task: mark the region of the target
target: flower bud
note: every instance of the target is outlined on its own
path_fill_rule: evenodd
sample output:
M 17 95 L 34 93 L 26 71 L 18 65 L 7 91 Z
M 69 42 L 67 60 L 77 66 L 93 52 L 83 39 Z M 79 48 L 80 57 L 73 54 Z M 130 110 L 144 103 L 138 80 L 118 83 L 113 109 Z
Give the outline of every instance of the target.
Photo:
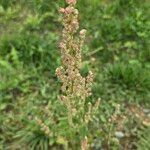
M 75 5 L 76 4 L 76 0 L 66 0 L 66 3 L 70 5 Z
M 66 48 L 66 44 L 62 42 L 59 43 L 59 48 L 64 49 Z
M 65 13 L 65 8 L 60 8 L 59 11 L 61 13 Z
M 77 9 L 74 9 L 74 14 L 76 15 L 80 14 L 79 13 Z
M 69 7 L 66 8 L 65 11 L 66 14 L 71 14 L 74 10 L 74 8 L 69 6 Z
M 85 35 L 87 31 L 84 29 L 83 28 L 80 32 L 80 36 L 85 36 Z

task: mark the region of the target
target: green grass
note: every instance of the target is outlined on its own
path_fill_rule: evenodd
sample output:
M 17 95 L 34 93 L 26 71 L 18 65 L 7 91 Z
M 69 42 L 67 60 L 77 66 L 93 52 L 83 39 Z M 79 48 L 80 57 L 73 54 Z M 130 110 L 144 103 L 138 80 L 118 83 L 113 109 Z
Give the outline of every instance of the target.
M 39 108 L 43 108 L 47 103 L 52 102 L 54 109 L 61 107 L 56 101 L 60 86 L 55 75 L 55 69 L 60 65 L 60 61 L 58 47 L 58 43 L 61 30 L 60 19 L 57 9 L 65 4 L 60 0 L 55 1 L 49 0 L 18 0 L 0 0 L 0 125 L 0 149 L 20 149 L 19 145 L 28 145 L 27 149 L 33 149 L 46 150 L 50 148 L 62 149 L 62 144 L 59 139 L 46 137 L 32 119 L 32 117 L 38 115 L 42 117 L 42 112 L 38 111 Z M 141 105 L 141 108 L 149 107 L 150 92 L 150 52 L 149 48 L 150 44 L 150 12 L 149 10 L 150 2 L 147 0 L 142 1 L 142 5 L 135 0 L 115 0 L 111 1 L 105 0 L 81 0 L 77 6 L 81 12 L 80 15 L 81 27 L 87 28 L 88 34 L 83 52 L 84 60 L 83 75 L 90 67 L 95 73 L 95 83 L 93 87 L 93 98 L 101 97 L 102 103 L 96 119 L 94 125 L 90 127 L 89 143 L 95 143 L 92 141 L 97 141 L 94 147 L 106 146 L 105 138 L 109 132 L 108 119 L 113 114 L 114 104 L 121 104 L 122 113 L 126 112 L 126 108 L 128 104 L 132 104 Z M 150 131 L 146 129 L 136 133 L 135 141 L 139 146 L 139 150 L 143 147 L 148 147 L 148 139 L 146 134 Z M 113 135 L 110 139 L 111 149 L 119 149 L 122 144 L 115 142 Z M 134 120 L 131 127 L 136 125 Z M 130 125 L 125 127 L 130 130 Z M 102 128 L 103 132 L 98 131 Z M 58 110 L 61 112 L 62 107 Z M 112 135 L 116 129 L 114 128 Z

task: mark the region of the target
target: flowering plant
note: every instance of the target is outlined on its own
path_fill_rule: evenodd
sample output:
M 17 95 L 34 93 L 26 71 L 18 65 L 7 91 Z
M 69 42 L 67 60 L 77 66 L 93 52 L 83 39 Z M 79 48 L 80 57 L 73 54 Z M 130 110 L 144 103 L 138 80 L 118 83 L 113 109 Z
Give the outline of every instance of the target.
M 61 88 L 62 94 L 58 97 L 62 105 L 65 106 L 65 111 L 63 115 L 67 118 L 65 125 L 69 131 L 64 134 L 58 133 L 60 129 L 56 130 L 56 136 L 61 137 L 61 142 L 63 136 L 63 141 L 67 140 L 67 146 L 74 143 L 78 144 L 80 141 L 82 150 L 87 150 L 87 146 L 88 123 L 92 120 L 94 115 L 97 111 L 99 104 L 99 100 L 93 105 L 86 100 L 91 94 L 91 88 L 93 80 L 93 74 L 90 70 L 86 77 L 83 77 L 80 72 L 82 65 L 82 48 L 84 43 L 86 31 L 87 30 L 83 29 L 79 32 L 79 37 L 78 34 L 79 25 L 78 18 L 78 11 L 75 7 L 76 3 L 76 0 L 66 0 L 68 7 L 64 8 L 60 8 L 59 11 L 63 16 L 62 22 L 64 27 L 62 34 L 62 39 L 59 45 L 60 49 L 62 64 L 59 68 L 56 69 L 56 74 L 62 84 Z M 37 122 L 42 126 L 42 130 L 48 135 L 51 136 L 52 130 L 38 119 L 37 118 Z M 58 125 L 60 127 L 64 130 L 62 126 L 59 125 L 63 122 L 60 121 Z M 76 136 L 79 141 L 75 142 Z M 55 126 L 56 129 L 56 123 Z M 53 122 L 55 121 L 50 121 Z

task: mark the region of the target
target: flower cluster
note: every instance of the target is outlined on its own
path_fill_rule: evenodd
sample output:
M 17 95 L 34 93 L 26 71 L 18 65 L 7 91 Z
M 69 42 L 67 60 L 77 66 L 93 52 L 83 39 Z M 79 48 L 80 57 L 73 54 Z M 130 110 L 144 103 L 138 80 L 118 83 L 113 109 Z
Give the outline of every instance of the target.
M 114 113 L 109 120 L 109 122 L 114 122 L 112 123 L 116 122 L 117 118 L 120 113 L 120 104 L 117 104 L 115 107 L 115 112 Z
M 68 115 L 73 114 L 71 115 L 73 116 L 68 118 L 71 125 L 72 123 L 72 118 L 74 116 L 76 116 L 78 112 L 84 111 L 85 102 L 86 98 L 90 96 L 91 94 L 91 87 L 93 80 L 93 74 L 90 70 L 87 77 L 82 77 L 80 73 L 80 71 L 82 64 L 82 49 L 84 42 L 86 33 L 85 29 L 80 30 L 78 38 L 76 35 L 78 32 L 79 27 L 78 16 L 78 10 L 75 8 L 76 0 L 66 0 L 66 3 L 70 5 L 66 8 L 60 8 L 59 12 L 64 15 L 63 16 L 63 21 L 62 21 L 64 28 L 62 34 L 62 39 L 59 45 L 60 50 L 61 54 L 62 66 L 56 69 L 56 74 L 61 81 L 62 83 L 61 91 L 62 89 L 62 94 L 60 97 L 61 101 L 66 105 L 68 111 Z M 89 122 L 87 121 L 90 120 L 93 109 L 91 104 L 89 104 L 88 107 L 88 111 L 83 118 L 85 118 L 81 121 L 85 122 Z
M 41 128 L 41 129 L 46 135 L 51 136 L 52 134 L 48 126 L 40 119 L 36 117 L 35 116 L 35 120 L 37 123 Z
M 93 81 L 93 75 L 92 71 L 89 71 L 89 74 L 85 77 L 84 77 L 80 74 L 80 70 L 82 66 L 82 49 L 84 42 L 86 33 L 86 29 L 82 29 L 78 34 L 79 25 L 78 18 L 79 11 L 75 8 L 76 0 L 66 0 L 66 3 L 70 5 L 69 6 L 65 8 L 60 8 L 59 12 L 63 15 L 63 18 L 62 23 L 64 27 L 63 31 L 62 32 L 62 39 L 59 45 L 61 56 L 62 64 L 63 65 L 56 69 L 56 73 L 57 77 L 61 80 L 62 84 L 61 91 L 62 91 L 62 95 L 60 97 L 61 102 L 67 107 L 68 115 L 68 119 L 69 123 L 71 126 L 75 125 L 73 121 L 74 117 L 83 115 L 80 117 L 79 122 L 82 124 L 88 124 L 89 121 L 92 120 L 92 117 L 98 108 L 99 104 L 99 99 L 93 107 L 90 101 L 87 105 L 86 100 L 91 94 L 91 88 Z
M 58 68 L 56 70 L 56 74 L 62 84 L 61 89 L 61 93 L 62 93 L 59 97 L 59 98 L 61 102 L 65 107 L 67 111 L 67 114 L 65 112 L 65 118 L 67 116 L 67 120 L 68 130 L 70 129 L 71 133 L 75 135 L 79 133 L 80 135 L 81 130 L 86 129 L 87 129 L 88 122 L 93 120 L 94 115 L 97 111 L 99 104 L 99 100 L 93 105 L 89 102 L 87 102 L 87 98 L 91 95 L 91 88 L 93 81 L 93 75 L 92 71 L 89 71 L 88 75 L 84 78 L 80 73 L 82 66 L 82 50 L 85 38 L 86 32 L 85 28 L 78 32 L 79 28 L 78 15 L 79 13 L 77 9 L 75 8 L 76 0 L 66 0 L 68 7 L 64 8 L 60 8 L 59 11 L 63 16 L 62 23 L 64 27 L 62 33 L 62 37 L 59 46 L 61 55 L 61 59 L 62 65 Z M 36 118 L 37 123 L 40 125 L 42 130 L 48 135 L 52 135 L 51 131 L 41 120 Z M 82 143 L 81 141 L 81 146 L 83 150 L 87 149 L 87 137 L 86 139 L 87 132 L 85 135 L 81 137 Z M 57 126 L 53 120 L 55 120 L 52 115 L 53 113 L 48 112 L 51 110 L 47 109 L 45 109 L 46 112 L 51 120 L 51 124 Z M 55 135 L 59 135 L 59 133 L 55 133 Z M 68 140 L 70 140 L 70 137 L 68 137 Z

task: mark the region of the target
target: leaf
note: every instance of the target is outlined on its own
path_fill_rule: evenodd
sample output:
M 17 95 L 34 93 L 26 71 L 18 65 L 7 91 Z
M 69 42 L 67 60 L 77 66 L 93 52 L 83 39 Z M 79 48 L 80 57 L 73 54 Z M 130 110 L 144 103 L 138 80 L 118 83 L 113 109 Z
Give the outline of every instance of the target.
M 2 103 L 1 105 L 0 103 L 0 110 L 4 110 L 7 106 L 7 104 L 6 103 Z
M 106 122 L 106 118 L 102 115 L 100 117 L 101 121 L 105 123 Z

